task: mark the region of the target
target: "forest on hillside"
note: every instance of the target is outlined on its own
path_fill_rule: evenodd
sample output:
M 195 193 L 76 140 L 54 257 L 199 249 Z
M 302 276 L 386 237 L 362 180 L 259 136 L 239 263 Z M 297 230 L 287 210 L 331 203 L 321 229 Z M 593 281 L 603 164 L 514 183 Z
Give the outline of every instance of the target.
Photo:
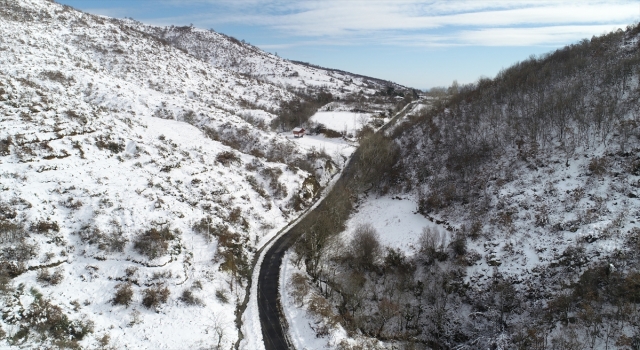
M 640 88 L 640 26 L 635 25 L 514 64 L 492 79 L 482 78 L 473 84 L 449 87 L 446 96 L 436 99 L 432 109 L 408 117 L 376 142 L 375 152 L 385 159 L 375 177 L 364 179 L 364 170 L 356 171 L 352 185 L 346 188 L 334 211 L 351 210 L 362 200 L 380 195 L 413 194 L 419 198 L 418 212 L 442 226 L 441 230 L 425 229 L 414 256 L 380 245 L 381 228 L 359 226 L 350 241 L 341 241 L 335 233 L 343 229 L 346 215 L 329 211 L 311 220 L 296 248 L 298 265 L 306 268 L 308 276 L 296 275 L 292 280 L 293 294 L 317 319 L 316 331 L 321 337 L 339 324 L 352 336 L 359 335 L 417 349 L 509 348 L 524 349 L 638 349 L 640 345 L 640 274 L 638 270 L 640 241 L 638 188 L 640 184 L 640 131 L 638 127 Z M 359 347 L 376 347 L 374 341 Z M 359 348 L 344 342 L 343 348 Z

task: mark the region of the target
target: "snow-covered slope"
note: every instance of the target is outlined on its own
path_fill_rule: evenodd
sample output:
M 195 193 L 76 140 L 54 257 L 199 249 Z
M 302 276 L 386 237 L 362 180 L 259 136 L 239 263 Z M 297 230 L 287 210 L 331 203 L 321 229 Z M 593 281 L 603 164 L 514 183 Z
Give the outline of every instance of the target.
M 433 107 L 406 118 L 388 131 L 402 151 L 387 177 L 355 203 L 345 231 L 313 253 L 320 257 L 321 263 L 307 264 L 309 254 L 301 244 L 302 257 L 291 253 L 291 261 L 284 265 L 281 288 L 289 294 L 283 298 L 294 341 L 301 347 L 382 348 L 533 349 L 632 349 L 640 343 L 640 254 L 640 126 L 638 103 L 640 96 L 640 27 L 636 24 L 622 30 L 585 40 L 540 57 L 534 57 L 501 71 L 494 79 L 482 78 L 475 84 L 450 87 L 448 97 L 431 100 Z
M 252 253 L 290 220 L 313 197 L 318 185 L 303 168 L 312 171 L 329 160 L 317 152 L 306 156 L 306 149 L 267 128 L 279 103 L 295 97 L 283 87 L 215 67 L 118 20 L 86 14 L 46 0 L 0 0 L 0 238 L 2 294 L 2 342 L 29 347 L 110 345 L 116 348 L 229 348 L 237 339 L 235 316 L 236 302 L 242 299 Z
M 372 95 L 377 92 L 386 90 L 390 87 L 401 90 L 407 89 L 391 82 L 337 70 L 323 68 L 300 62 L 293 62 L 263 51 L 252 45 L 212 30 L 204 30 L 191 27 L 156 27 L 129 20 L 130 24 L 136 28 L 159 38 L 217 67 L 222 68 L 283 86 L 287 86 L 299 89 L 309 89 L 313 91 L 324 88 L 335 96 L 344 96 L 361 92 L 366 95 Z

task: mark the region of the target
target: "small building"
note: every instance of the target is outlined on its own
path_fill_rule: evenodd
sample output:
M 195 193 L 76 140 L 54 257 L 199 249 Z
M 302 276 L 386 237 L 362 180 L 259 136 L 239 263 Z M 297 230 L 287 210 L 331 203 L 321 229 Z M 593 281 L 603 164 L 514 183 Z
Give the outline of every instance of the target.
M 297 127 L 293 129 L 292 132 L 294 136 L 294 137 L 298 138 L 303 137 L 305 133 L 305 129 L 301 127 Z

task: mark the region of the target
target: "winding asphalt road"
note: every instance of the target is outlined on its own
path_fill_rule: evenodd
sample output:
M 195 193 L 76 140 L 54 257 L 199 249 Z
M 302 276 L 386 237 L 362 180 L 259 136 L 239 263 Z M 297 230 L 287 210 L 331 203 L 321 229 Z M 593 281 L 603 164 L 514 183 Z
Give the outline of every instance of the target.
M 280 268 L 284 254 L 291 247 L 295 241 L 297 230 L 290 230 L 276 241 L 270 249 L 266 252 L 265 257 L 262 263 L 258 281 L 258 304 L 264 344 L 266 350 L 285 349 L 293 348 L 287 336 L 288 332 L 284 328 L 281 320 L 285 320 L 279 301 L 278 289 Z
M 257 283 L 258 296 L 258 306 L 265 350 L 271 350 L 294 349 L 289 339 L 286 322 L 279 299 L 280 268 L 284 254 L 295 242 L 303 231 L 304 220 L 300 220 L 280 236 L 266 252 L 261 266 Z M 339 184 L 348 180 L 352 174 L 355 162 L 349 162 L 339 175 L 340 177 L 332 188 L 340 188 Z M 406 112 L 416 102 L 411 102 L 384 126 L 378 132 L 384 131 Z M 313 210 L 323 210 L 324 202 L 320 202 Z M 352 159 L 356 159 L 359 155 L 359 148 L 352 154 Z

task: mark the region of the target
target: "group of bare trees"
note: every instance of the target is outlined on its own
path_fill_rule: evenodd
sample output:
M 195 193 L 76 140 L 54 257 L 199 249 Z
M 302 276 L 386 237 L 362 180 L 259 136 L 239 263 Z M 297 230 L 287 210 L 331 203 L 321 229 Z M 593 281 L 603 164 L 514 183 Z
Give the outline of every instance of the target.
M 546 281 L 546 286 L 524 286 L 495 270 L 490 283 L 473 286 L 465 282 L 465 270 L 479 258 L 467 249 L 467 238 L 476 239 L 483 234 L 481 222 L 487 221 L 492 195 L 487 190 L 489 182 L 512 181 L 514 175 L 496 165 L 501 162 L 525 164 L 530 170 L 545 167 L 543 153 L 564 153 L 563 164 L 572 162 L 577 149 L 590 150 L 605 145 L 621 154 L 638 151 L 640 135 L 637 102 L 640 98 L 640 51 L 636 42 L 640 25 L 583 41 L 538 58 L 533 57 L 502 71 L 493 79 L 483 78 L 474 84 L 454 86 L 443 92 L 433 108 L 394 130 L 391 140 L 375 134 L 363 142 L 354 159 L 353 173 L 348 168 L 344 176 L 354 180 L 342 188 L 340 206 L 329 205 L 320 216 L 312 217 L 296 247 L 299 263 L 304 264 L 319 295 L 313 298 L 313 306 L 335 325 L 336 319 L 350 332 L 386 340 L 393 340 L 419 348 L 452 348 L 458 346 L 473 348 L 561 349 L 605 348 L 636 349 L 640 348 L 640 279 L 637 271 L 640 230 L 630 235 L 627 244 L 634 247 L 588 269 L 575 269 L 571 262 L 586 260 L 583 251 L 569 249 L 561 255 L 560 266 L 545 267 L 536 281 Z M 378 241 L 375 227 L 359 226 L 349 241 L 336 241 L 335 234 L 343 229 L 346 216 L 339 211 L 350 209 L 357 195 L 369 189 L 380 191 L 416 191 L 421 198 L 419 210 L 425 214 L 457 206 L 471 225 L 456 232 L 425 229 L 421 238 L 419 252 L 410 258 L 397 250 L 383 247 Z M 588 168 L 596 177 L 606 173 L 606 163 L 598 158 Z M 495 221 L 507 229 L 512 219 L 508 212 Z M 543 208 L 537 221 L 541 226 L 550 224 Z M 613 265 L 632 267 L 615 271 Z
M 558 150 L 564 152 L 567 165 L 577 149 L 594 149 L 600 145 L 614 145 L 621 154 L 637 147 L 640 121 L 636 102 L 640 96 L 637 80 L 640 67 L 640 54 L 633 38 L 638 32 L 638 27 L 630 27 L 625 31 L 618 31 L 577 43 L 538 58 L 532 57 L 501 71 L 494 79 L 482 78 L 475 84 L 458 86 L 447 99 L 438 100 L 433 109 L 415 118 L 411 124 L 396 130 L 395 136 L 403 150 L 402 161 L 396 164 L 398 171 L 407 174 L 401 187 L 414 188 L 418 185 L 429 189 L 422 194 L 424 211 L 434 211 L 455 203 L 472 203 L 478 207 L 474 210 L 482 213 L 483 186 L 493 175 L 484 167 L 506 154 L 510 154 L 537 167 L 544 165 L 535 159 L 545 151 Z
M 536 288 L 517 288 L 513 280 L 496 272 L 491 283 L 482 287 L 469 285 L 464 279 L 467 262 L 456 248 L 457 235 L 434 228 L 425 228 L 421 237 L 418 253 L 408 257 L 401 251 L 385 247 L 380 243 L 378 230 L 367 224 L 356 227 L 350 238 L 343 241 L 333 236 L 323 243 L 332 250 L 325 251 L 315 263 L 315 277 L 309 282 L 301 275 L 295 275 L 293 295 L 301 305 L 314 288 L 316 292 L 309 300 L 309 312 L 323 325 L 316 330 L 320 336 L 339 323 L 352 335 L 359 334 L 419 349 L 440 349 L 466 345 L 476 348 L 504 347 L 518 349 L 581 349 L 590 348 L 635 349 L 640 345 L 640 274 L 636 271 L 616 271 L 608 263 L 598 264 L 584 271 L 574 284 L 562 284 L 575 277 L 571 271 L 564 269 L 556 270 L 557 278 L 550 278 L 547 283 L 558 284 L 559 292 L 545 301 L 535 294 Z M 611 261 L 618 266 L 625 263 L 638 264 L 638 259 L 621 256 Z
M 466 328 L 474 327 L 456 312 L 462 299 L 458 292 L 462 285 L 460 267 L 456 262 L 456 253 L 449 241 L 446 234 L 436 229 L 425 229 L 421 241 L 420 254 L 408 258 L 402 251 L 385 247 L 380 243 L 378 230 L 367 224 L 356 227 L 350 238 L 343 242 L 336 236 L 331 236 L 325 244 L 332 249 L 324 252 L 318 258 L 315 277 L 310 282 L 321 293 L 312 298 L 311 313 L 322 319 L 325 324 L 335 324 L 339 322 L 348 332 L 386 340 L 392 340 L 416 345 L 447 346 L 455 344 L 455 338 L 463 336 L 462 327 L 455 327 L 463 323 Z M 297 275 L 293 294 L 300 300 L 310 291 Z M 329 302 L 337 312 L 327 312 L 326 308 L 318 309 L 317 304 Z M 428 257 L 436 254 L 437 261 Z
M 420 211 L 426 214 L 449 208 L 465 208 L 456 212 L 468 216 L 458 221 L 489 222 L 491 218 L 507 229 L 511 221 L 510 212 L 496 218 L 487 216 L 493 195 L 487 191 L 487 184 L 514 180 L 513 174 L 498 164 L 522 164 L 533 170 L 546 166 L 544 154 L 564 154 L 563 163 L 569 166 L 578 150 L 587 151 L 606 145 L 614 159 L 626 159 L 638 150 L 640 137 L 637 102 L 639 98 L 640 51 L 636 42 L 640 25 L 583 41 L 538 58 L 533 57 L 502 71 L 493 79 L 483 78 L 476 83 L 449 89 L 450 97 L 440 99 L 432 110 L 416 117 L 410 125 L 397 129 L 395 136 L 403 153 L 394 167 L 403 175 L 394 190 L 416 190 L 420 197 Z M 473 321 L 458 328 L 465 334 L 441 337 L 437 326 L 427 326 L 437 344 L 473 344 L 477 348 L 486 340 L 502 334 L 505 346 L 525 349 L 577 349 L 597 347 L 635 349 L 640 345 L 638 302 L 630 299 L 629 295 L 638 295 L 640 286 L 634 283 L 638 270 L 613 271 L 605 263 L 584 271 L 556 267 L 543 279 L 556 290 L 550 301 L 538 294 L 548 286 L 516 288 L 513 281 L 497 278 L 494 285 L 479 291 L 455 287 L 444 292 L 453 300 L 458 300 L 472 310 Z M 439 265 L 436 238 L 432 236 L 427 239 L 422 261 Z M 609 171 L 607 159 L 594 157 L 585 171 L 600 178 Z M 638 260 L 631 252 L 621 253 L 609 263 L 635 267 Z M 567 260 L 582 261 L 586 258 L 583 251 L 566 252 Z M 538 226 L 549 225 L 548 218 L 541 209 Z M 447 247 L 449 254 L 456 250 L 453 240 Z M 578 278 L 575 284 L 563 284 Z M 453 316 L 449 321 L 460 322 Z
M 321 90 L 316 92 L 301 92 L 293 90 L 297 95 L 297 97 L 289 101 L 282 101 L 280 104 L 277 118 L 273 120 L 272 127 L 281 131 L 289 130 L 297 126 L 301 126 L 308 121 L 310 117 L 314 115 L 319 108 L 333 100 L 332 94 L 326 91 Z

